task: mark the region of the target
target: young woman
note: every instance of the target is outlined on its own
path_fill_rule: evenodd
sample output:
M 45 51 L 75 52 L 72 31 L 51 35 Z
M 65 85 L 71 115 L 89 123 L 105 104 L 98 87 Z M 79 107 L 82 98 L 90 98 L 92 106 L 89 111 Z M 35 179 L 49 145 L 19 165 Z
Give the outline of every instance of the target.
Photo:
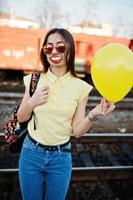
M 100 115 L 106 116 L 116 108 L 113 103 L 109 102 L 104 99 L 102 99 L 99 105 L 98 105 L 85 116 L 85 110 L 88 98 L 88 95 L 92 88 L 92 86 L 76 77 L 74 68 L 75 50 L 73 37 L 66 29 L 56 29 L 56 28 L 49 31 L 46 36 L 43 43 L 40 56 L 44 68 L 44 72 L 40 76 L 36 91 L 31 98 L 29 94 L 29 87 L 31 75 L 24 76 L 24 81 L 26 89 L 22 102 L 17 114 L 19 122 L 23 122 L 31 119 L 28 124 L 28 133 L 23 144 L 19 165 L 19 171 L 20 183 L 22 194 L 24 200 L 42 200 L 43 196 L 43 182 L 45 178 L 46 183 L 45 200 L 64 200 L 68 189 L 71 176 L 72 163 L 71 158 L 71 149 L 70 136 L 73 135 L 77 138 L 81 137 L 84 133 L 90 129 L 93 120 L 94 120 Z

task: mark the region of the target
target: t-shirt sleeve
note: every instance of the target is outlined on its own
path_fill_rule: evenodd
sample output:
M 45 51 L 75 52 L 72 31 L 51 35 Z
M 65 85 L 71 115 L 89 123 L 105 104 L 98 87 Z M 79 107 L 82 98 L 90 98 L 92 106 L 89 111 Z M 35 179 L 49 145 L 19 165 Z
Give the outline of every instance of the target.
M 23 81 L 26 89 L 29 91 L 30 84 L 31 78 L 31 74 L 27 75 L 26 74 L 23 78 Z
M 93 87 L 87 83 L 85 81 L 83 85 L 84 86 L 82 86 L 80 95 L 78 103 L 79 102 L 81 102 L 84 98 L 88 96 L 91 91 Z

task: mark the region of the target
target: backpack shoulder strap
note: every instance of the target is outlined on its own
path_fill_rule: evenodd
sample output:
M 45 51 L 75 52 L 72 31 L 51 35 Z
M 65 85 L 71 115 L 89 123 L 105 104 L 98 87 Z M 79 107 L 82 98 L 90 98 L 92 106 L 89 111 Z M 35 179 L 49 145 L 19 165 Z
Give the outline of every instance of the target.
M 41 74 L 40 72 L 36 72 L 32 73 L 30 84 L 29 93 L 30 91 L 30 95 L 31 97 L 34 93 L 37 87 L 38 82 Z M 34 130 L 36 130 L 35 117 L 34 111 L 32 114 L 34 115 Z M 32 119 L 32 116 L 31 117 Z
M 36 89 L 40 76 L 41 73 L 39 72 L 34 72 L 33 74 L 32 72 L 31 78 L 29 92 L 30 90 L 30 95 L 31 97 L 34 93 Z

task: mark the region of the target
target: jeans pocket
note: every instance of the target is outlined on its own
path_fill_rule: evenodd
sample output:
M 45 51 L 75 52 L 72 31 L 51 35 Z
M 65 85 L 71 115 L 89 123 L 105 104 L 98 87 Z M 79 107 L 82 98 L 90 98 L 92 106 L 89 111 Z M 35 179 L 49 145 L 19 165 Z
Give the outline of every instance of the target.
M 26 137 L 23 144 L 23 148 L 33 151 L 34 150 L 37 148 L 35 144 L 27 137 L 29 136 L 26 136 Z

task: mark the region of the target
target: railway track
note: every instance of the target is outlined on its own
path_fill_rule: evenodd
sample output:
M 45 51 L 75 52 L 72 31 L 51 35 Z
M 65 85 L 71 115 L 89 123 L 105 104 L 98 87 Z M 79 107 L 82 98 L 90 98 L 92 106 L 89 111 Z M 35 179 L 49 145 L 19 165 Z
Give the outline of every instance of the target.
M 104 179 L 110 179 L 113 172 L 114 174 L 113 179 L 120 177 L 125 177 L 129 178 L 130 174 L 133 170 L 133 150 L 132 146 L 133 142 L 133 133 L 120 134 L 118 133 L 113 134 L 109 133 L 100 134 L 96 133 L 90 134 L 89 133 L 78 139 L 72 138 L 72 147 L 73 177 L 74 180 L 89 180 L 94 179 L 96 180 L 103 176 L 107 177 Z M 1 166 L 0 173 L 14 173 L 18 172 L 17 166 L 19 155 L 9 153 L 5 144 L 4 138 L 4 134 L 0 132 L 0 144 L 1 148 L 6 148 L 1 151 Z M 14 161 L 14 165 L 12 167 L 12 163 L 7 162 L 8 159 Z M 2 164 L 6 168 L 2 168 Z M 89 174 L 89 176 L 86 175 Z
M 133 187 L 133 127 L 132 123 L 133 99 L 131 98 L 126 98 L 116 104 L 116 111 L 104 121 L 104 120 L 94 123 L 94 128 L 88 133 L 79 139 L 72 137 L 72 160 L 73 166 L 72 171 L 72 178 L 67 199 L 68 200 L 133 200 L 133 193 L 131 188 Z M 19 155 L 9 153 L 4 140 L 4 135 L 1 131 L 0 136 L 0 187 L 5 192 L 0 194 L 0 199 L 7 199 L 1 195 L 6 194 L 8 199 L 14 199 L 21 200 L 19 185 L 18 180 L 18 163 Z M 7 119 L 15 106 L 22 100 L 23 93 L 9 92 L 11 93 L 0 92 L 0 115 L 1 127 Z M 87 109 L 91 109 L 98 104 L 101 98 L 100 97 L 90 96 L 87 106 Z
M 23 96 L 23 93 L 9 92 L 0 92 L 0 105 L 16 105 L 17 102 L 20 102 Z M 120 101 L 121 102 L 116 103 L 116 108 L 119 109 L 133 109 L 133 98 L 126 98 Z M 100 102 L 101 98 L 102 97 L 96 96 L 90 96 L 88 102 L 87 107 L 93 107 L 95 106 Z
M 73 165 L 72 172 L 72 177 L 67 198 L 66 200 L 115 200 L 117 199 L 122 200 L 132 200 L 133 194 L 132 189 L 133 183 L 132 178 L 133 180 L 133 133 L 101 133 L 103 134 L 95 133 L 88 133 L 79 139 L 72 137 L 72 161 Z M 0 161 L 1 165 L 0 174 L 0 186 L 4 187 L 3 184 L 6 184 L 4 191 L 8 194 L 10 193 L 10 197 L 9 198 L 14 195 L 17 200 L 21 200 L 20 190 L 18 186 L 18 168 L 17 168 L 19 156 L 14 154 L 9 153 L 4 142 L 4 134 L 0 132 Z M 8 186 L 11 188 L 12 186 L 12 194 L 7 190 Z M 10 185 L 14 182 L 14 186 Z M 1 158 L 3 153 L 3 159 Z
M 126 98 L 121 101 L 117 103 L 116 104 L 116 108 L 114 112 L 110 115 L 105 118 L 101 118 L 101 119 L 94 123 L 93 130 L 92 128 L 91 132 L 102 132 L 100 133 L 107 132 L 121 132 L 126 132 L 128 133 L 133 132 L 132 116 L 133 110 L 133 98 Z M 0 130 L 2 130 L 2 128 L 9 117 L 13 111 L 16 105 L 18 105 L 21 101 L 23 94 L 24 93 L 8 92 L 10 93 L 4 92 L 0 92 Z M 96 96 L 90 96 L 88 100 L 87 109 L 87 110 L 91 110 L 93 108 L 100 102 L 101 98 L 102 97 Z
M 6 92 L 5 91 L 9 92 L 13 91 L 11 92 L 24 92 L 24 90 L 23 77 L 16 77 L 15 80 L 9 79 L 8 79 L 4 81 L 0 81 L 0 91 Z M 91 92 L 91 95 L 94 96 L 100 96 L 99 92 L 94 88 L 93 89 Z M 126 97 L 133 98 L 133 87 L 132 89 L 126 96 Z M 92 82 L 91 84 L 93 84 Z

